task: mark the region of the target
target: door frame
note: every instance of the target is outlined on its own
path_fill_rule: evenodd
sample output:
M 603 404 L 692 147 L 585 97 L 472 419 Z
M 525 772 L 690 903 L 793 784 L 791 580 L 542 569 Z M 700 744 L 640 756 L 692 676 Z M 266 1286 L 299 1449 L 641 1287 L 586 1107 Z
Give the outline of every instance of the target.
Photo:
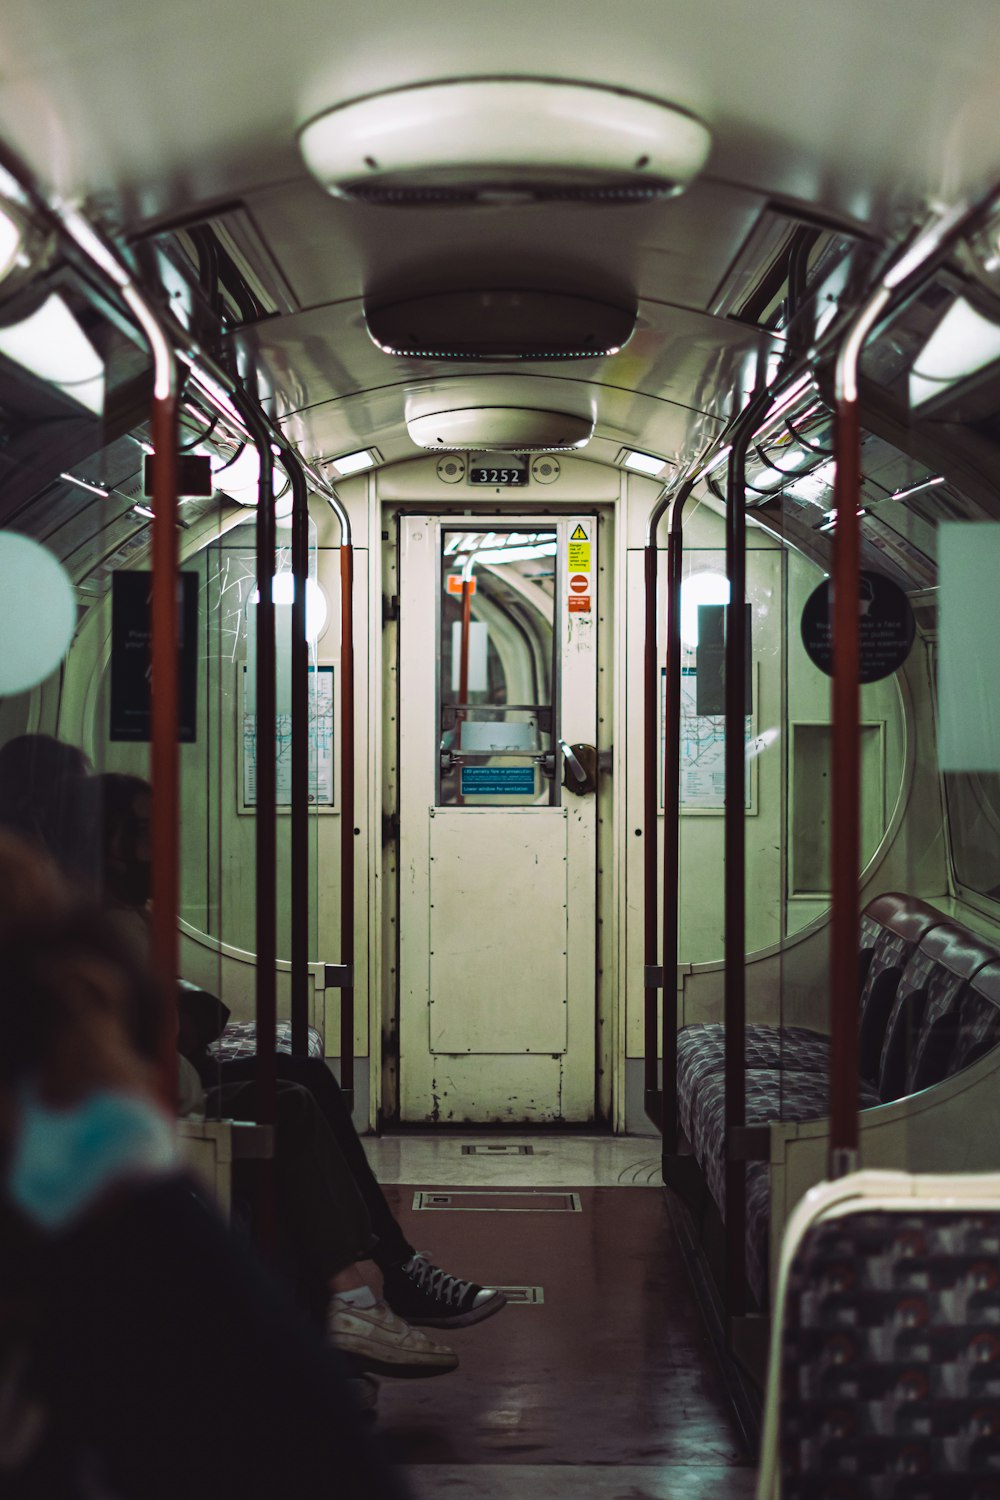
M 583 512 L 597 516 L 599 571 L 597 638 L 597 747 L 607 754 L 597 790 L 597 947 L 595 985 L 596 1066 L 594 1131 L 619 1133 L 625 1130 L 625 1033 L 626 957 L 621 939 L 625 931 L 626 632 L 625 595 L 627 549 L 624 531 L 626 476 L 621 473 L 618 501 L 586 496 L 531 507 L 514 494 L 507 506 L 460 499 L 450 503 L 429 493 L 425 499 L 377 499 L 377 476 L 371 476 L 371 558 L 378 575 L 372 586 L 371 703 L 378 706 L 378 721 L 366 747 L 358 747 L 368 760 L 373 832 L 382 826 L 389 837 L 380 842 L 371 859 L 372 967 L 378 972 L 370 1018 L 370 1126 L 374 1131 L 420 1129 L 400 1122 L 398 1085 L 400 884 L 398 879 L 399 667 L 398 597 L 401 517 L 420 513 L 437 522 L 468 518 L 470 524 L 531 519 L 536 526 Z

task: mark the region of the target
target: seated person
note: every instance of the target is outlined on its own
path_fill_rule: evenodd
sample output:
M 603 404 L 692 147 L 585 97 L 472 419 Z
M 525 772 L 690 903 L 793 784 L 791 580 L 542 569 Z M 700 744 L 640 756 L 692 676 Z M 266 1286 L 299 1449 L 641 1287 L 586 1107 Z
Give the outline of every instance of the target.
M 152 980 L 98 911 L 73 909 L 28 853 L 0 840 L 0 1171 L 0 1258 L 4 1296 L 0 1314 L 0 1485 L 4 1493 L 38 1500 L 111 1494 L 121 1500 L 266 1500 L 286 1493 L 299 1499 L 397 1500 L 400 1486 L 364 1432 L 340 1364 L 259 1267 L 243 1254 L 196 1187 L 176 1166 L 171 1123 L 156 1104 L 147 1019 L 157 1003 Z M 30 918 L 16 893 L 31 886 Z
M 61 866 L 71 857 L 77 787 L 90 773 L 92 767 L 81 749 L 45 734 L 26 734 L 11 739 L 0 747 L 0 826 L 17 833 L 37 847 L 46 851 Z
M 442 1271 L 407 1241 L 370 1167 L 335 1076 L 322 1060 L 277 1054 L 277 1076 L 282 1086 L 297 1084 L 310 1091 L 346 1163 L 367 1210 L 376 1241 L 370 1256 L 382 1273 L 384 1302 L 410 1325 L 453 1329 L 473 1325 L 501 1310 L 506 1301 L 502 1292 Z M 101 849 L 103 899 L 111 906 L 118 922 L 144 934 L 150 885 L 151 854 L 150 837 L 151 787 L 139 777 L 108 773 L 93 777 L 82 790 L 94 810 L 90 817 L 96 828 L 86 842 Z M 208 1101 L 220 1114 L 253 1116 L 253 1092 L 235 1093 L 233 1084 L 251 1085 L 256 1075 L 256 1058 L 215 1064 L 208 1056 L 207 1045 L 219 1035 L 229 1011 L 214 1013 L 222 1022 L 215 1032 L 205 1032 L 205 1019 L 219 1003 L 205 994 L 201 1031 L 192 1029 L 181 1053 L 195 1063 L 210 1093 Z M 182 1009 L 194 1005 L 189 989 L 187 1001 L 181 996 Z

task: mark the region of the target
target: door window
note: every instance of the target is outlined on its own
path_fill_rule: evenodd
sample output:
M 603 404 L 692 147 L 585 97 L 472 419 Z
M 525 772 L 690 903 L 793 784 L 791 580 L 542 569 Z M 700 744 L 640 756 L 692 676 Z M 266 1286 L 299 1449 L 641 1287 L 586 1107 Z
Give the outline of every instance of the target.
M 560 789 L 555 764 L 558 681 L 553 624 L 556 599 L 557 535 L 555 531 L 471 531 L 455 528 L 442 530 L 438 619 L 437 745 L 439 806 L 546 806 L 559 804 Z

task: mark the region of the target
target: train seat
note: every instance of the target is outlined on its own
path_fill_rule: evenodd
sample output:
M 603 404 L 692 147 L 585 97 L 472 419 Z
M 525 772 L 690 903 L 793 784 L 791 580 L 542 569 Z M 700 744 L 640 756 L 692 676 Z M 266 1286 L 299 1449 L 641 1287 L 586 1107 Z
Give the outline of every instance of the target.
M 759 1500 L 820 1500 L 849 1494 L 863 1500 L 886 1496 L 994 1496 L 1000 1457 L 1000 1178 L 996 1175 L 912 1177 L 904 1173 L 864 1171 L 812 1190 L 794 1211 L 785 1240 L 774 1321 L 758 1493 Z
M 231 1061 L 255 1056 L 257 1051 L 256 1038 L 256 1026 L 254 1022 L 229 1022 L 220 1037 L 207 1048 L 209 1055 L 220 1061 Z M 276 1028 L 276 1051 L 284 1053 L 292 1053 L 292 1029 L 290 1021 L 278 1021 Z M 309 1056 L 322 1059 L 324 1055 L 323 1038 L 318 1030 L 309 1026 L 307 1037 Z
M 894 896 L 871 904 L 865 913 L 865 935 L 872 939 L 859 1004 L 859 1109 L 869 1109 L 912 1092 L 911 1082 L 920 1077 L 920 1087 L 958 1071 L 1000 1041 L 1000 964 L 996 952 L 922 902 Z M 746 1028 L 745 1124 L 822 1119 L 829 1109 L 829 1039 L 802 1028 Z M 678 1041 L 678 1114 L 708 1191 L 724 1219 L 725 1195 L 725 1115 L 724 1026 L 694 1026 L 681 1031 Z M 751 1162 L 747 1168 L 746 1260 L 749 1284 L 761 1307 L 768 1303 L 770 1180 L 767 1162 Z M 876 1038 L 881 1044 L 873 1066 L 872 1059 Z M 980 991 L 971 988 L 983 976 Z
M 945 921 L 940 913 L 921 900 L 898 893 L 884 893 L 868 903 L 861 918 L 859 967 L 862 1074 L 874 1087 L 877 1083 L 882 1042 L 900 977 L 910 957 L 926 933 Z M 829 1037 L 804 1027 L 781 1027 L 752 1023 L 746 1026 L 745 1059 L 748 1070 L 776 1069 L 829 1076 Z M 725 1027 L 718 1023 L 698 1023 L 684 1028 L 678 1033 L 677 1052 L 678 1109 L 681 1127 L 693 1145 L 695 1105 L 704 1078 L 724 1070 Z
M 952 1050 L 948 1058 L 945 1076 L 951 1076 L 974 1063 L 1000 1044 L 1000 960 L 995 960 L 975 973 L 959 1001 L 957 1026 Z
M 750 1069 L 745 1074 L 745 1117 L 747 1125 L 765 1124 L 773 1120 L 807 1120 L 825 1116 L 829 1105 L 829 1079 L 821 1074 L 779 1069 Z M 690 1143 L 713 1198 L 724 1214 L 725 1148 L 725 1076 L 718 1072 L 706 1077 L 698 1094 Z M 864 1080 L 859 1080 L 859 1104 L 862 1109 L 877 1106 L 882 1102 L 875 1087 Z
M 878 1089 L 881 1099 L 886 1102 L 911 1094 L 959 1070 L 954 1057 L 962 1000 L 970 980 L 997 957 L 996 952 L 950 921 L 928 932 L 911 957 L 901 978 L 886 1029 L 879 1070 Z M 996 1008 L 987 1000 L 982 1001 L 987 1017 Z

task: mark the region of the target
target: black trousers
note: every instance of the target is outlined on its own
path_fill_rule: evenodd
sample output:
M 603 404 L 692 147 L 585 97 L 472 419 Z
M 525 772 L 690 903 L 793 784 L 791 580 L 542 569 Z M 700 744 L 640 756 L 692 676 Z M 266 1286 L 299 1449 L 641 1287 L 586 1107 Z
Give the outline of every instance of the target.
M 310 1091 L 332 1133 L 367 1210 L 372 1230 L 378 1239 L 371 1256 L 382 1271 L 409 1259 L 414 1252 L 393 1215 L 369 1164 L 336 1078 L 323 1060 L 278 1053 L 276 1059 L 277 1079 L 299 1084 Z M 206 1083 L 226 1085 L 256 1078 L 257 1058 L 247 1058 L 223 1063 L 206 1078 Z
M 125 1190 L 70 1233 L 40 1243 L 26 1272 L 28 1294 L 37 1298 L 41 1321 L 33 1351 L 54 1424 L 47 1442 L 49 1464 L 62 1451 L 74 1470 L 81 1461 L 97 1481 L 96 1490 L 131 1500 L 271 1500 L 284 1496 L 312 1500 L 400 1500 L 403 1489 L 359 1417 L 338 1358 L 308 1326 L 276 1281 L 241 1247 L 187 1178 L 173 1177 Z M 22 1492 L 55 1500 L 73 1489 L 33 1490 L 27 1474 Z

